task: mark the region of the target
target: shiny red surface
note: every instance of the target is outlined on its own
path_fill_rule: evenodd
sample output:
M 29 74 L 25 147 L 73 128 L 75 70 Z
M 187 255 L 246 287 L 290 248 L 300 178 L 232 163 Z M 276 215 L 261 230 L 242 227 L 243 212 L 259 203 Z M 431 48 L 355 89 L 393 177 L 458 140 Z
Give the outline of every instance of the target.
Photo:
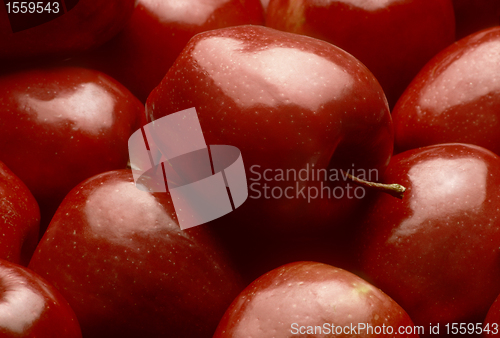
M 38 242 L 39 237 L 40 211 L 37 203 L 33 196 L 24 183 L 16 176 L 12 172 L 6 165 L 0 162 L 0 234 L 0 258 L 18 264 L 27 265 Z
M 135 185 L 130 170 L 119 170 L 97 175 L 78 186 L 68 195 L 58 210 L 28 266 L 51 282 L 63 295 L 74 309 L 85 337 L 210 337 L 227 307 L 234 298 L 243 288 L 238 275 L 229 267 L 229 257 L 209 233 L 207 227 L 198 227 L 181 231 L 175 217 L 173 205 L 169 195 L 165 193 L 152 194 L 138 189 Z
M 300 238 L 304 235 L 321 236 L 321 232 L 336 229 L 360 200 L 329 197 L 312 199 L 302 198 L 259 198 L 251 189 L 253 183 L 267 184 L 281 189 L 298 184 L 305 189 L 318 188 L 323 184 L 333 189 L 339 182 L 320 182 L 317 178 L 304 181 L 266 181 L 251 171 L 262 173 L 267 169 L 300 170 L 345 168 L 384 169 L 392 153 L 392 124 L 387 104 L 380 86 L 366 68 L 349 54 L 323 41 L 258 26 L 240 26 L 200 34 L 193 38 L 162 82 L 149 96 L 146 106 L 148 118 L 152 120 L 192 107 L 196 108 L 207 144 L 228 144 L 240 149 L 247 174 L 250 196 L 242 206 L 214 223 L 228 225 L 223 234 L 238 233 L 229 241 L 241 251 L 243 241 L 250 245 L 250 252 L 259 251 L 254 245 L 276 235 L 280 242 L 272 242 L 272 247 L 289 237 Z M 253 256 L 243 250 L 244 259 Z
M 263 10 L 259 0 L 181 0 L 139 0 L 131 19 L 124 30 L 102 48 L 91 54 L 82 58 L 83 62 L 112 76 L 129 88 L 141 101 L 145 102 L 148 95 L 161 81 L 191 37 L 198 33 L 214 29 L 245 24 L 253 24 L 258 25 L 264 23 Z
M 407 89 L 393 111 L 395 134 L 395 146 L 398 151 L 402 151 L 428 145 L 449 142 L 458 142 L 474 144 L 484 147 L 500 155 L 500 134 L 498 130 L 500 126 L 500 27 L 495 27 L 475 34 L 463 39 L 444 50 L 426 65 Z
M 6 6 L 0 6 L 0 59 L 2 63 L 0 70 L 9 69 L 13 63 L 21 60 L 35 60 L 41 57 L 53 59 L 55 57 L 59 58 L 81 52 L 100 45 L 111 38 L 123 28 L 132 14 L 135 0 L 80 0 L 76 6 L 65 14 L 51 21 L 35 27 L 13 33 L 8 19 Z M 28 21 L 30 17 L 26 17 Z
M 56 289 L 35 273 L 28 269 L 6 261 L 0 260 L 0 336 L 7 338 L 54 338 L 58 337 L 73 338 L 81 338 L 82 336 L 75 314 L 66 301 Z
M 227 337 L 236 338 L 257 337 L 261 338 L 288 337 L 406 337 L 418 337 L 418 334 L 397 334 L 398 327 L 413 326 L 411 319 L 401 307 L 380 290 L 350 272 L 327 265 L 313 262 L 297 262 L 280 267 L 260 277 L 244 290 L 230 306 L 220 323 L 213 338 Z M 365 330 L 352 332 L 350 327 L 357 327 L 360 322 L 373 327 L 392 326 L 395 334 L 368 334 Z M 329 325 L 339 326 L 348 330 L 345 334 L 336 334 L 323 330 L 325 323 Z M 318 332 L 306 334 L 308 327 L 322 327 L 322 334 Z M 302 334 L 293 332 L 300 329 L 300 326 L 304 326 Z
M 145 122 L 144 107 L 132 94 L 116 81 L 99 72 L 80 68 L 58 68 L 29 70 L 0 77 L 0 104 L 2 115 L 0 126 L 0 158 L 29 188 L 39 203 L 42 215 L 42 224 L 48 225 L 53 213 L 66 194 L 76 185 L 87 178 L 107 170 L 125 168 L 128 160 L 128 137 Z
M 500 184 L 500 158 L 491 152 L 477 146 L 458 144 L 448 144 L 427 147 L 408 151 L 393 157 L 384 177 L 384 182 L 399 183 L 408 188 L 402 201 L 389 196 L 380 196 L 371 209 L 367 210 L 361 250 L 361 262 L 363 269 L 374 282 L 406 310 L 416 325 L 440 324 L 444 331 L 444 323 L 482 322 L 490 305 L 500 292 L 500 266 L 498 262 L 500 251 L 500 196 L 497 191 Z
M 267 10 L 266 25 L 273 28 L 314 37 L 327 41 L 349 52 L 366 65 L 373 73 L 384 89 L 391 107 L 393 106 L 406 87 L 424 64 L 441 50 L 455 41 L 454 13 L 451 0 L 371 0 L 367 1 L 353 0 L 271 0 Z

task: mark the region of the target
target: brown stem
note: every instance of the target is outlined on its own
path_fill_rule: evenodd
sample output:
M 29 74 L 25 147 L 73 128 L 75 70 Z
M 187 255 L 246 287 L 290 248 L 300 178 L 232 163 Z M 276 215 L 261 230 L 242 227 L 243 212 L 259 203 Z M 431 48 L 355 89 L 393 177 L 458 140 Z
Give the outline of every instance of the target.
M 341 171 L 352 181 L 356 184 L 360 186 L 368 188 L 373 190 L 377 190 L 391 195 L 400 199 L 402 199 L 405 191 L 407 191 L 405 187 L 399 184 L 386 184 L 366 181 L 351 175 L 343 170 Z

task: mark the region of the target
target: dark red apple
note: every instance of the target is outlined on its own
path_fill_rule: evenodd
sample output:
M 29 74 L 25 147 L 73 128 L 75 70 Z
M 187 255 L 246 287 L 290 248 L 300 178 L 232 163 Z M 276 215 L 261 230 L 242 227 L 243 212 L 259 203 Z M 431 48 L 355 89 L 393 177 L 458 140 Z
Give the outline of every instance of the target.
M 487 28 L 500 25 L 500 2 L 497 0 L 452 0 L 454 8 L 456 21 L 456 36 L 458 40 L 468 35 Z
M 327 41 L 351 53 L 368 67 L 382 85 L 391 107 L 393 106 L 406 87 L 425 63 L 441 50 L 455 41 L 455 25 L 453 8 L 451 0 L 372 0 L 368 1 L 350 0 L 327 0 L 323 1 L 307 0 L 271 0 L 267 9 L 266 26 L 294 33 L 307 35 Z
M 500 27 L 495 27 L 472 35 L 453 44 L 441 52 L 425 66 L 403 94 L 393 111 L 395 134 L 395 145 L 397 152 L 429 145 L 448 142 L 461 142 L 479 145 L 500 154 L 500 99 Z
M 75 314 L 66 301 L 56 289 L 42 278 L 32 271 L 20 266 L 0 259 L 0 336 L 7 338 L 57 338 L 61 337 L 68 338 L 81 338 L 82 334 Z
M 383 91 L 373 75 L 354 57 L 329 43 L 308 37 L 257 26 L 239 26 L 200 33 L 191 40 L 160 84 L 148 97 L 146 108 L 149 120 L 154 120 L 192 107 L 196 108 L 204 136 L 207 144 L 231 145 L 240 149 L 247 174 L 249 196 L 243 206 L 209 225 L 220 230 L 243 260 L 251 259 L 265 252 L 266 240 L 272 251 L 289 239 L 293 242 L 305 240 L 308 235 L 314 237 L 312 244 L 326 231 L 339 228 L 343 221 L 350 216 L 364 195 L 364 191 L 343 180 L 340 169 L 364 173 L 373 180 L 386 166 L 392 153 L 393 140 L 391 119 Z M 252 280 L 269 270 L 264 270 L 253 276 Z
M 2 64 L 2 70 L 7 69 L 20 60 L 26 61 L 41 58 L 49 59 L 66 57 L 100 45 L 118 33 L 125 25 L 132 14 L 134 7 L 135 0 L 109 0 L 105 1 L 95 0 L 57 0 L 55 1 L 24 2 L 4 1 L 4 5 L 0 7 L 0 60 Z M 32 7 L 31 3 L 39 6 L 30 15 Z M 43 10 L 39 7 L 43 4 Z
M 364 280 L 349 272 L 329 265 L 313 262 L 295 262 L 278 268 L 258 278 L 237 297 L 226 312 L 217 329 L 214 338 L 236 338 L 257 337 L 261 338 L 288 337 L 418 337 L 417 329 L 405 311 L 387 295 Z
M 408 188 L 402 200 L 381 195 L 366 213 L 366 218 L 360 238 L 360 260 L 363 270 L 372 281 L 406 310 L 416 325 L 440 324 L 440 333 L 451 332 L 453 323 L 482 323 L 491 304 L 500 292 L 500 266 L 497 261 L 500 254 L 500 197 L 498 190 L 500 183 L 500 158 L 491 152 L 478 146 L 461 144 L 442 144 L 408 151 L 394 156 L 384 175 L 383 181 L 399 183 Z
M 3 234 L 0 237 L 0 259 L 6 260 L 18 264 L 27 265 L 33 253 L 38 242 L 40 217 L 40 213 L 38 205 L 33 196 L 24 183 L 4 164 L 0 161 L 0 232 Z
M 136 188 L 130 169 L 103 173 L 84 182 L 73 190 L 62 203 L 40 243 L 30 263 L 29 267 L 52 283 L 63 295 L 74 309 L 85 337 L 174 337 L 178 338 L 211 337 L 222 315 L 233 299 L 244 287 L 237 273 L 229 267 L 230 259 L 211 234 L 207 227 L 198 227 L 182 231 L 179 227 L 170 195 L 166 193 L 151 194 Z
M 86 178 L 108 170 L 125 168 L 128 160 L 128 137 L 145 122 L 144 106 L 128 90 L 111 78 L 99 72 L 80 68 L 57 67 L 45 69 L 34 69 L 2 76 L 0 80 L 0 111 L 2 115 L 0 126 L 0 158 L 28 187 L 38 201 L 42 216 L 42 234 L 57 207 L 67 193 L 75 186 Z
M 102 71 L 115 78 L 132 91 L 141 101 L 145 102 L 148 95 L 161 81 L 191 37 L 200 32 L 226 27 L 245 24 L 251 24 L 260 25 L 264 23 L 263 10 L 259 0 L 153 0 L 138 0 L 136 9 L 124 30 L 113 39 L 98 50 L 82 58 L 82 62 Z

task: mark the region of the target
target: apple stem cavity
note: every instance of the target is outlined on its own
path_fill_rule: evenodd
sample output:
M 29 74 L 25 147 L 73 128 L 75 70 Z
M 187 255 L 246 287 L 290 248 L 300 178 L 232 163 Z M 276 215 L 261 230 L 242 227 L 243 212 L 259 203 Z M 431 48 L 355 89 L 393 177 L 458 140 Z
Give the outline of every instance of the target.
M 388 194 L 400 199 L 402 199 L 407 188 L 399 184 L 386 184 L 367 181 L 354 176 L 343 170 L 342 169 L 343 174 L 356 184 L 360 186 L 368 188 L 368 189 L 380 191 Z

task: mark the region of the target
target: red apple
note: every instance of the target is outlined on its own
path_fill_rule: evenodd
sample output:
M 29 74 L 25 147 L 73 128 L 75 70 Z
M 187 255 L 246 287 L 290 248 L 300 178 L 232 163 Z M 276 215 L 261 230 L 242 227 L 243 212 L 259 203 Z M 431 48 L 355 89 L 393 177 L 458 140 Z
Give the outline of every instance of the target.
M 390 1 L 380 0 L 363 1 L 355 0 L 271 0 L 267 9 L 266 26 L 290 32 L 307 35 L 327 41 L 349 52 L 366 65 L 380 82 L 392 108 L 406 87 L 425 63 L 441 50 L 455 41 L 455 25 L 453 8 L 451 0 L 394 0 Z
M 6 165 L 0 162 L 0 230 L 2 234 L 0 237 L 0 259 L 6 260 L 18 264 L 27 265 L 33 253 L 38 242 L 40 215 L 38 204 L 31 193 L 23 182 L 16 176 L 12 172 Z
M 456 21 L 456 36 L 458 40 L 468 35 L 487 28 L 500 25 L 500 2 L 497 0 L 452 0 L 454 8 Z
M 408 314 L 395 302 L 380 290 L 350 272 L 324 264 L 312 262 L 295 262 L 273 270 L 257 279 L 236 298 L 226 312 L 217 329 L 214 338 L 232 338 L 255 337 L 264 338 L 283 337 L 383 337 L 419 337 Z
M 500 184 L 500 158 L 486 149 L 472 145 L 458 144 L 442 144 L 408 151 L 394 156 L 383 177 L 383 181 L 399 183 L 408 188 L 402 200 L 381 195 L 366 213 L 366 218 L 360 238 L 360 260 L 363 270 L 372 281 L 405 309 L 416 324 L 426 326 L 440 324 L 440 333 L 450 332 L 452 323 L 482 323 L 489 307 L 500 292 L 500 266 L 497 261 L 500 254 L 500 196 L 497 191 Z
M 384 169 L 391 157 L 393 141 L 391 117 L 382 89 L 371 73 L 354 57 L 329 43 L 308 37 L 257 26 L 239 26 L 197 34 L 188 44 L 160 84 L 149 96 L 146 106 L 148 118 L 154 120 L 192 107 L 196 108 L 204 135 L 207 144 L 231 145 L 240 149 L 246 170 L 250 196 L 243 205 L 210 225 L 220 230 L 243 260 L 251 260 L 265 251 L 265 241 L 274 250 L 278 244 L 311 236 L 317 240 L 326 231 L 337 229 L 359 204 L 364 192 L 356 190 L 352 183 L 345 183 L 339 169 L 370 172 L 372 180 L 376 180 L 377 172 Z M 250 279 L 258 277 L 264 270 Z
M 38 201 L 42 216 L 42 234 L 59 204 L 67 193 L 80 182 L 87 178 L 107 170 L 125 168 L 128 160 L 128 137 L 145 122 L 144 107 L 131 93 L 116 81 L 99 72 L 80 68 L 57 67 L 46 69 L 34 69 L 2 76 L 0 80 L 0 110 L 2 114 L 2 122 L 0 126 L 0 158 L 28 187 Z
M 425 66 L 403 94 L 393 111 L 395 134 L 395 146 L 398 151 L 402 151 L 434 144 L 450 142 L 460 142 L 480 145 L 500 155 L 500 135 L 498 131 L 500 124 L 500 27 L 495 27 L 472 35 L 455 43 L 441 52 Z
M 28 269 L 0 259 L 0 336 L 7 338 L 57 338 L 61 337 L 68 338 L 81 338 L 82 336 L 75 314 L 66 301 L 56 289 L 35 273 Z
M 263 10 L 259 0 L 149 0 L 138 0 L 136 8 L 131 19 L 123 31 L 100 49 L 84 57 L 81 61 L 114 77 L 132 91 L 141 101 L 145 102 L 148 95 L 160 82 L 191 37 L 200 32 L 226 27 L 245 24 L 254 24 L 258 25 L 264 23 Z
M 41 57 L 49 59 L 66 57 L 99 45 L 110 39 L 122 29 L 132 14 L 135 0 L 62 0 L 57 1 L 23 2 L 5 1 L 5 6 L 0 6 L 0 59 L 3 67 L 7 66 L 12 67 L 13 63 Z M 36 13 L 30 14 L 32 3 L 37 5 Z M 15 14 L 17 10 L 22 13 Z M 43 4 L 43 10 L 39 6 Z
M 40 243 L 30 263 L 29 267 L 54 284 L 68 301 L 78 317 L 84 336 L 89 337 L 211 337 L 226 308 L 237 294 L 243 289 L 239 276 L 229 266 L 230 262 L 228 257 L 206 227 L 198 227 L 181 231 L 177 221 L 169 193 L 151 193 L 140 190 L 136 187 L 130 170 L 121 170 L 100 174 L 84 182 L 73 190 L 62 203 Z

